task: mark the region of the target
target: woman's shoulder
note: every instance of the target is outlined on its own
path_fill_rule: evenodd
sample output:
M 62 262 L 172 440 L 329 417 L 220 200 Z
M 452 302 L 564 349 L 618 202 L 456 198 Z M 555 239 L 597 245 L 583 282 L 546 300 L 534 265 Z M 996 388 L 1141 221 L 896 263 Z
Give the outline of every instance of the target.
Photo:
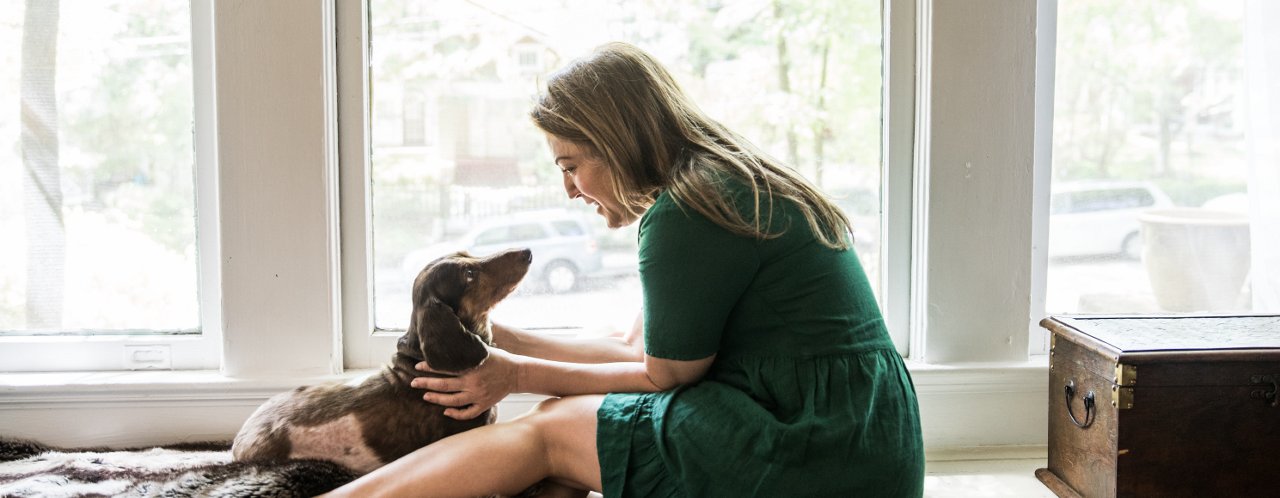
M 647 230 L 657 226 L 665 226 L 674 223 L 685 223 L 700 220 L 705 220 L 697 211 L 687 206 L 683 206 L 672 194 L 669 189 L 665 189 L 658 194 L 653 203 L 639 220 L 639 229 L 642 235 Z

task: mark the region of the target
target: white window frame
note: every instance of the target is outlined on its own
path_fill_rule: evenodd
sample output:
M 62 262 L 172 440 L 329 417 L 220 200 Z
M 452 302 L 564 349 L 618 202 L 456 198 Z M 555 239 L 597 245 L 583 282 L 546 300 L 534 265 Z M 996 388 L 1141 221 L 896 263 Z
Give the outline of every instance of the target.
M 129 370 L 126 347 L 157 346 L 167 348 L 171 367 L 177 369 L 217 369 L 221 355 L 221 284 L 218 270 L 219 234 L 216 213 L 218 202 L 215 138 L 214 108 L 212 4 L 210 0 L 192 0 L 190 6 L 194 112 L 194 166 L 198 288 L 200 334 L 164 335 L 23 335 L 0 337 L 0 370 L 13 372 L 99 370 Z
M 343 337 L 343 349 L 346 368 L 371 368 L 382 364 L 394 348 L 399 332 L 375 330 L 373 314 L 373 288 L 371 219 L 369 194 L 370 146 L 367 136 L 370 120 L 369 97 L 371 77 L 368 68 L 369 15 L 366 1 L 338 3 L 339 103 L 339 135 L 342 167 Z M 912 1 L 884 0 L 882 29 L 884 50 L 882 98 L 881 229 L 885 243 L 880 252 L 880 285 L 885 297 L 880 304 L 900 355 L 908 356 L 911 337 L 911 282 L 913 198 L 912 194 L 915 72 L 915 6 Z
M 341 161 L 343 317 L 343 350 L 344 366 L 350 369 L 373 368 L 383 364 L 394 350 L 396 341 L 401 334 L 376 330 L 374 318 L 372 217 L 370 187 L 371 163 L 371 147 L 367 132 L 371 120 L 369 102 L 371 75 L 368 68 L 369 52 L 369 17 L 367 1 L 339 2 L 337 15 L 338 43 L 339 133 Z

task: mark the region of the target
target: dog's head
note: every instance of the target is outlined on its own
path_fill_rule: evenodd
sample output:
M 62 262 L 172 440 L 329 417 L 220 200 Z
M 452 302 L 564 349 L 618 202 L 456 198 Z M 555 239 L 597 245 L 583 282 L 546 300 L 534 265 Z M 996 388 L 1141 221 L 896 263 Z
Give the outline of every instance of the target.
M 397 353 L 415 360 L 426 360 L 435 369 L 446 371 L 462 371 L 480 364 L 487 356 L 486 345 L 493 341 L 488 318 L 490 309 L 514 290 L 527 272 L 532 259 L 529 249 L 513 249 L 478 259 L 462 251 L 429 262 L 415 279 L 412 291 L 413 310 L 408 329 L 398 342 Z

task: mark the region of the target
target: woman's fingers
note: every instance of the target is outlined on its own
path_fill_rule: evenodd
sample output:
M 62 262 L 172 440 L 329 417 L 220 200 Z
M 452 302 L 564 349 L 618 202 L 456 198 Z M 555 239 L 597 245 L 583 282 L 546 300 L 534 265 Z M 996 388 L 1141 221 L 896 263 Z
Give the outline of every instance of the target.
M 410 383 L 411 387 L 439 392 L 455 392 L 464 390 L 465 386 L 463 379 L 455 377 L 442 378 L 422 377 L 413 379 Z
M 428 363 L 425 360 L 415 364 L 415 369 L 420 371 L 443 375 L 453 375 L 458 372 L 451 372 L 439 371 L 432 369 Z
M 492 405 L 476 401 L 474 393 L 465 392 L 451 393 L 428 392 L 422 397 L 425 401 L 447 407 L 443 414 L 449 417 L 459 420 L 470 420 L 480 415 Z
M 498 349 L 491 348 L 489 358 L 479 366 L 461 373 L 451 374 L 441 377 L 419 377 L 410 382 L 411 387 L 426 390 L 422 397 L 425 401 L 447 407 L 445 415 L 458 420 L 472 419 L 480 415 L 500 401 L 513 390 L 518 370 L 509 353 Z M 414 367 L 422 371 L 433 372 L 425 362 L 420 362 Z
M 478 405 L 471 405 L 467 407 L 455 408 L 449 408 L 444 411 L 444 414 L 449 417 L 459 420 L 467 420 L 474 419 L 488 409 L 488 407 L 482 407 Z
M 474 396 L 472 393 L 463 392 L 451 393 L 429 392 L 423 395 L 423 399 L 428 402 L 448 407 L 462 407 L 472 404 Z

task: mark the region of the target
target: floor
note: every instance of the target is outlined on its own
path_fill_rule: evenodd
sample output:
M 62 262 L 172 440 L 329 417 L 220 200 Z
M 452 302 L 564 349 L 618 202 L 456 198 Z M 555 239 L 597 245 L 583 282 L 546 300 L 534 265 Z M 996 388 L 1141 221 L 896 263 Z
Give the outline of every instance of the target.
M 1034 475 L 1034 471 L 1045 466 L 1045 459 L 985 460 L 929 461 L 926 466 L 925 496 L 929 498 L 1041 498 L 1052 498 L 1056 496 L 1045 487 Z
M 1034 475 L 1034 470 L 1045 467 L 1045 459 L 978 460 L 958 460 L 931 462 L 926 463 L 925 498 L 1057 498 Z M 590 498 L 600 498 L 600 494 L 592 493 Z

